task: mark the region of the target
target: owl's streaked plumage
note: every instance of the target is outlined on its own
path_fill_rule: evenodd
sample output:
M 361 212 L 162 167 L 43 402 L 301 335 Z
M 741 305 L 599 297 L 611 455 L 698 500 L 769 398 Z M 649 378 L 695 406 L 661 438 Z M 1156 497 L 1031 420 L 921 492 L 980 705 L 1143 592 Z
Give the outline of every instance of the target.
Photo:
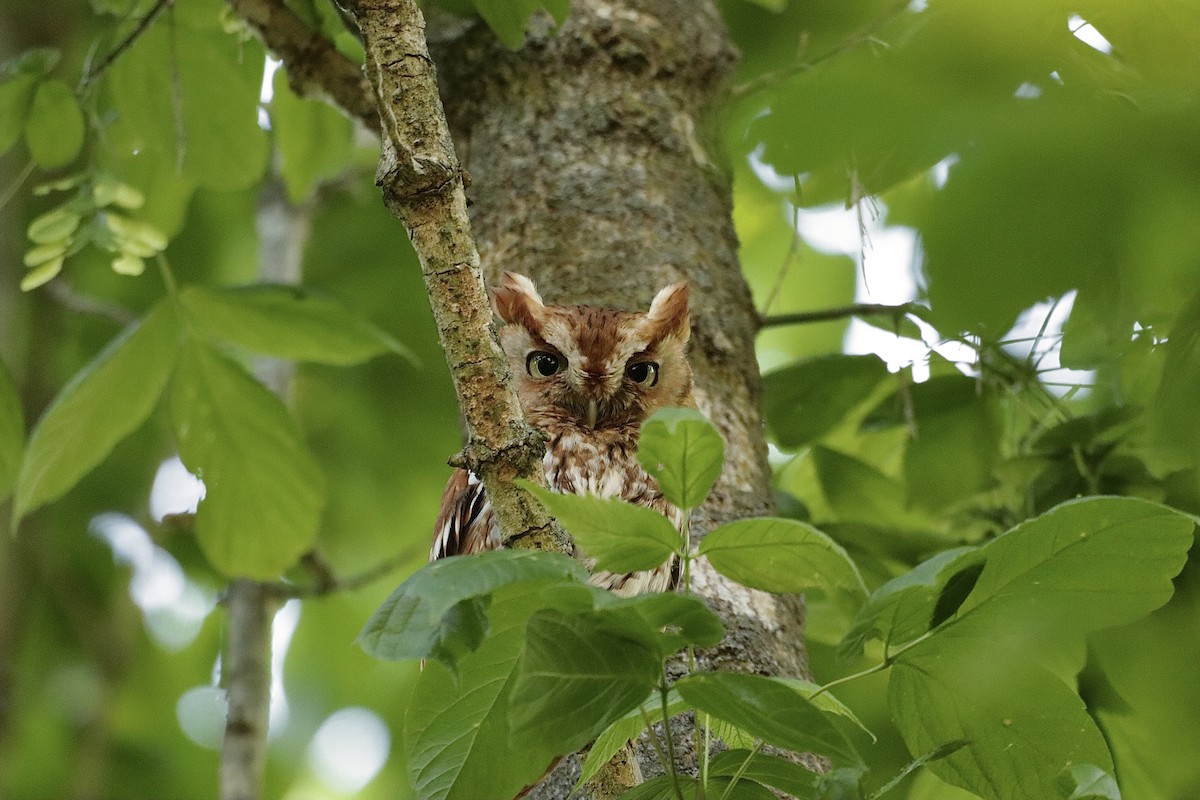
M 694 406 L 691 370 L 685 355 L 689 329 L 687 283 L 672 284 L 659 292 L 646 313 L 585 306 L 546 306 L 530 278 L 506 271 L 501 285 L 492 289 L 494 311 L 506 323 L 499 336 L 509 360 L 521 404 L 527 420 L 549 436 L 543 464 L 548 485 L 557 492 L 614 497 L 658 510 L 681 530 L 684 514 L 663 497 L 654 480 L 643 471 L 635 456 L 640 424 L 656 410 L 673 406 Z M 430 555 L 431 559 L 495 549 L 501 545 L 500 533 L 481 482 L 473 474 L 457 469 L 445 490 Z M 656 570 L 626 575 L 596 572 L 590 582 L 624 595 L 666 590 L 674 586 L 676 565 L 672 562 Z

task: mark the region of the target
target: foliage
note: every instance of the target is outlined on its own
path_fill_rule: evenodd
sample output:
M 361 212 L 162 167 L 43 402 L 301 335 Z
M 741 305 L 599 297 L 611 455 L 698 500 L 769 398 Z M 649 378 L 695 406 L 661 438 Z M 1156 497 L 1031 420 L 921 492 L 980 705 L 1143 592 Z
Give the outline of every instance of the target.
M 360 637 L 385 665 L 346 645 L 392 587 L 375 582 L 304 602 L 280 675 L 291 717 L 276 719 L 266 794 L 317 793 L 338 779 L 318 757 L 317 728 L 339 708 L 369 707 L 405 744 L 360 796 L 509 797 L 562 754 L 596 738 L 585 774 L 635 736 L 664 743 L 647 722 L 691 712 L 735 748 L 711 757 L 704 776 L 657 777 L 629 797 L 765 797 L 771 788 L 799 797 L 1188 798 L 1196 793 L 1197 568 L 1185 559 L 1200 501 L 1200 323 L 1197 9 L 1190 0 L 1161 0 L 1154 16 L 1127 2 L 726 0 L 720 6 L 744 57 L 731 100 L 717 121 L 733 166 L 743 269 L 765 314 L 841 307 L 870 290 L 884 236 L 905 230 L 920 236 L 909 306 L 870 320 L 921 350 L 915 364 L 842 350 L 847 318 L 765 328 L 759 340 L 782 517 L 747 519 L 683 538 L 659 517 L 590 498 L 542 497 L 604 569 L 643 569 L 675 553 L 761 591 L 807 593 L 810 660 L 822 686 L 694 668 L 687 654 L 721 636 L 715 616 L 690 594 L 620 600 L 590 588 L 575 562 L 502 554 L 413 571 Z M 265 52 L 218 0 L 181 0 L 165 11 L 146 0 L 92 0 L 44 28 L 45 5 L 18 0 L 0 10 L 10 54 L 0 77 L 0 441 L 0 499 L 14 532 L 0 548 L 0 795 L 16 797 L 214 795 L 213 673 L 222 631 L 214 600 L 231 575 L 252 575 L 302 593 L 389 561 L 411 573 L 423 556 L 445 473 L 435 469 L 456 446 L 455 411 L 411 250 L 369 186 L 378 153 L 336 109 L 292 94 L 281 70 L 260 102 Z M 644 433 L 641 461 L 681 506 L 696 507 L 718 477 L 724 446 L 695 411 L 656 418 Z M 289 216 L 305 250 L 303 287 L 265 283 L 256 257 L 258 206 Z M 539 8 L 561 23 L 566 2 L 445 1 L 452 12 L 479 15 L 512 50 Z M 148 505 L 158 464 L 175 455 L 206 484 L 200 507 Z M 864 231 L 850 249 L 831 248 L 803 215 L 847 205 Z M 359 52 L 331 4 L 298 0 L 287 4 L 352 58 Z M 263 386 L 263 356 L 301 362 L 286 398 Z M 832 757 L 833 771 L 816 777 L 770 748 L 803 748 Z M 693 672 L 669 691 L 665 662 Z M 1109 44 L 1087 44 L 1090 22 Z M 1050 372 L 1055 360 L 1086 373 Z

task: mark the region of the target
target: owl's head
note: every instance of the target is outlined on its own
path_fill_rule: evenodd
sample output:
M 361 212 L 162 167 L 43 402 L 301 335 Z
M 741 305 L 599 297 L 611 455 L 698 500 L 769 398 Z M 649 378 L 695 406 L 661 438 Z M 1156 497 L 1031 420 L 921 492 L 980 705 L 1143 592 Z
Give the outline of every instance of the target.
M 685 355 L 689 333 L 688 288 L 686 281 L 668 286 L 657 293 L 647 313 L 586 306 L 546 306 L 530 278 L 506 271 L 500 286 L 491 288 L 494 310 L 506 324 L 500 331 L 501 342 L 510 362 L 522 407 L 532 423 L 541 427 L 565 424 L 594 429 L 636 426 L 657 409 L 670 406 L 692 405 L 692 372 Z

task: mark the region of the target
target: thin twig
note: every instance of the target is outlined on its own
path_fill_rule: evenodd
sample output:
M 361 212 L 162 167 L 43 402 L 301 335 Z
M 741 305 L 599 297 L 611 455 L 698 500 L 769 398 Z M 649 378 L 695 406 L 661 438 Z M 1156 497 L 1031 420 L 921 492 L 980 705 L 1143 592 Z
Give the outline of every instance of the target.
M 927 309 L 914 303 L 905 303 L 897 305 L 877 304 L 856 304 L 815 311 L 766 316 L 760 322 L 760 328 L 774 327 L 787 325 L 806 324 L 844 319 L 850 317 L 873 316 L 888 316 L 898 318 L 905 315 L 923 313 Z
M 166 8 L 173 5 L 174 0 L 158 0 L 138 22 L 130 33 L 96 64 L 91 67 L 82 77 L 79 87 L 80 94 L 87 90 L 115 61 L 119 57 L 140 38 Z
M 887 13 L 883 14 L 858 32 L 848 37 L 835 47 L 813 58 L 803 61 L 798 61 L 783 68 L 763 74 L 733 88 L 730 94 L 732 100 L 737 101 L 788 78 L 809 71 L 822 63 L 838 56 L 863 43 L 879 42 L 876 33 L 904 13 L 911 4 L 910 0 L 902 0 Z
M 269 585 L 269 590 L 274 596 L 282 598 L 309 598 L 322 597 L 335 592 L 346 592 L 353 591 L 373 583 L 412 561 L 418 555 L 410 549 L 398 553 L 362 572 L 343 578 L 338 578 L 325 562 L 314 554 L 306 554 L 302 562 L 312 570 L 315 563 L 309 560 L 311 555 L 319 565 L 317 578 L 312 585 L 300 585 L 278 582 Z
M 136 315 L 121 305 L 76 293 L 71 286 L 60 280 L 50 282 L 46 287 L 50 297 L 64 307 L 71 311 L 88 314 L 108 319 L 123 326 L 131 324 L 138 319 Z

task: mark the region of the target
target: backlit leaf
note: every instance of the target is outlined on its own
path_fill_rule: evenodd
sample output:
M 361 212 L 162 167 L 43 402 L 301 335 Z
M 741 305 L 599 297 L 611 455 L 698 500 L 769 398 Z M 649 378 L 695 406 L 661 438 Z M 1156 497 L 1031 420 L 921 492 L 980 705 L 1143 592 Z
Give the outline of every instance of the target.
M 686 510 L 701 504 L 720 475 L 724 464 L 724 440 L 714 426 L 698 410 L 685 408 L 668 408 L 656 412 L 642 425 L 637 456 L 640 464 L 657 481 L 662 492 L 672 503 Z
M 715 570 L 741 584 L 772 593 L 795 593 L 817 591 L 832 595 L 845 594 L 856 604 L 866 597 L 866 589 L 856 567 L 843 548 L 819 530 L 802 522 L 778 518 L 740 519 L 721 526 L 709 533 L 701 543 L 697 554 L 706 556 Z
M 171 411 L 182 462 L 205 483 L 206 493 L 197 510 L 195 528 L 200 547 L 213 566 L 230 577 L 243 576 L 264 580 L 276 577 L 312 546 L 325 500 L 324 479 L 294 420 L 279 399 L 238 365 L 200 341 L 190 340 L 183 350 L 171 383 Z
M 296 204 L 307 198 L 321 181 L 334 177 L 346 168 L 352 152 L 354 128 L 351 120 L 327 103 L 297 97 L 288 86 L 285 68 L 275 72 L 273 95 L 270 108 L 272 125 L 281 159 L 280 172 L 286 185 L 289 199 Z
M 26 144 L 35 163 L 46 169 L 54 169 L 65 165 L 74 160 L 81 150 L 84 141 L 85 125 L 83 115 L 74 94 L 68 86 L 60 80 L 52 79 L 41 82 L 38 86 L 26 120 L 25 131 Z
M 115 445 L 144 422 L 154 407 L 171 372 L 179 343 L 179 325 L 172 304 L 163 302 L 142 321 L 126 330 L 64 387 L 33 429 L 17 485 L 16 518 L 64 494 L 107 455 Z
M 587 555 L 595 559 L 597 569 L 620 573 L 653 569 L 661 565 L 683 545 L 680 534 L 664 516 L 649 508 L 634 505 L 615 498 L 604 499 L 592 496 L 555 493 L 526 481 L 517 481 L 520 486 L 534 494 L 563 525 Z
M 212 289 L 191 286 L 180 295 L 192 326 L 208 337 L 233 343 L 252 351 L 285 359 L 340 365 L 356 364 L 390 350 L 414 361 L 411 351 L 391 337 L 334 300 L 303 288 L 289 286 L 258 285 L 231 289 Z

